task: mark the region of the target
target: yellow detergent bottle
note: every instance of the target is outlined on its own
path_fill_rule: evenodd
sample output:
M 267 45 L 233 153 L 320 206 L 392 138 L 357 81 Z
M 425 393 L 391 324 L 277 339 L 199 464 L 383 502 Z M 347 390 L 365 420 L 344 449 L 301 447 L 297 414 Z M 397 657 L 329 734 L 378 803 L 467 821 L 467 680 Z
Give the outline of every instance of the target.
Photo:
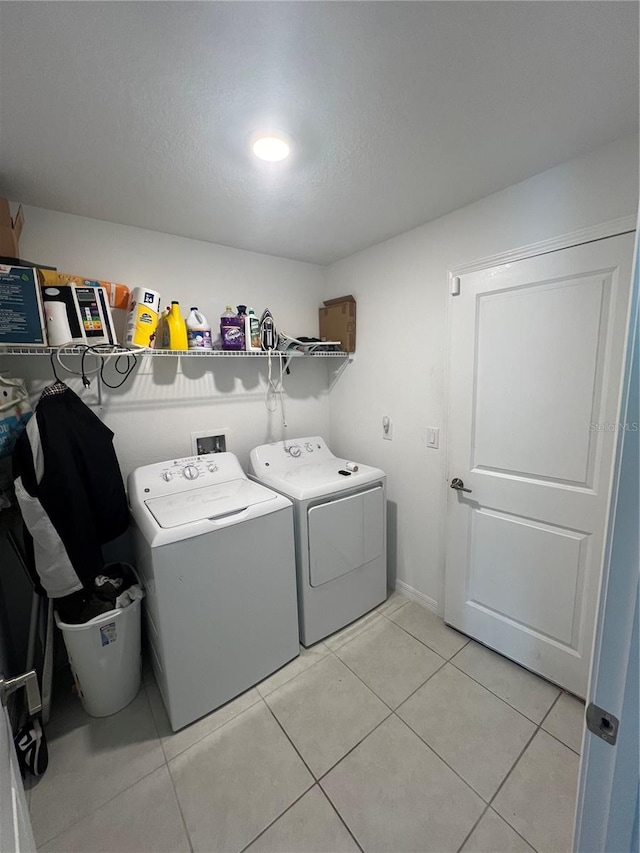
M 170 310 L 166 319 L 166 323 L 169 331 L 169 349 L 174 350 L 188 350 L 188 343 L 186 323 L 180 312 L 179 302 L 172 300 Z

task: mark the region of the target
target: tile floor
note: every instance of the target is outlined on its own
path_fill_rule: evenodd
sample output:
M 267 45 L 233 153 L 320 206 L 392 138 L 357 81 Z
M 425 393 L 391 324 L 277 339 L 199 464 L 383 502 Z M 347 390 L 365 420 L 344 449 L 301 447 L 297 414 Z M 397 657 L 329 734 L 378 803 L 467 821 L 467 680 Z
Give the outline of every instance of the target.
M 192 851 L 204 853 L 411 853 L 531 851 L 559 853 L 570 850 L 584 707 L 578 700 L 445 626 L 436 615 L 394 592 L 384 605 L 346 629 L 300 654 L 299 658 L 229 704 L 178 733 L 171 732 L 156 684 L 147 672 L 138 698 L 119 714 L 99 720 L 86 716 L 77 700 L 65 693 L 56 701 L 48 729 L 51 766 L 28 794 L 38 849 L 65 853 L 99 851 Z

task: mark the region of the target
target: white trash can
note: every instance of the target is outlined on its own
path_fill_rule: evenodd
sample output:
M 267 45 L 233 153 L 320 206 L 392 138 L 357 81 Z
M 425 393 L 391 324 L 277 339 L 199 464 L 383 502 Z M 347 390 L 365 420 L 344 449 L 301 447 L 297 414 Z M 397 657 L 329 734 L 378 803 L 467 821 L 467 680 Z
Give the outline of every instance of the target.
M 129 704 L 138 693 L 141 681 L 141 601 L 137 600 L 121 609 L 112 610 L 83 624 L 70 624 L 62 622 L 56 612 L 56 623 L 62 632 L 72 670 L 85 712 L 94 717 L 102 717 L 114 714 Z

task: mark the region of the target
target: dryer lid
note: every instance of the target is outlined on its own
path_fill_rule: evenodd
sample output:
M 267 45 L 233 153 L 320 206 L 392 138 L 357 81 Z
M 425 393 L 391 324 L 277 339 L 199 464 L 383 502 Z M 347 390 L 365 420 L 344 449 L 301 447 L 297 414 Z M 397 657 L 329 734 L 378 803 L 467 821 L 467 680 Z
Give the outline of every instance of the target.
M 275 499 L 276 495 L 258 484 L 246 479 L 236 479 L 217 484 L 194 488 L 172 494 L 146 500 L 145 505 L 160 527 L 170 528 L 210 518 L 218 518 L 239 512 L 249 507 Z
M 359 464 L 358 471 L 344 475 L 339 473 L 348 462 L 334 456 L 331 459 L 316 463 L 303 463 L 298 467 L 282 472 L 259 474 L 260 481 L 290 497 L 299 500 L 306 500 L 329 494 L 334 494 L 359 488 L 385 478 L 385 472 L 380 469 L 365 465 Z

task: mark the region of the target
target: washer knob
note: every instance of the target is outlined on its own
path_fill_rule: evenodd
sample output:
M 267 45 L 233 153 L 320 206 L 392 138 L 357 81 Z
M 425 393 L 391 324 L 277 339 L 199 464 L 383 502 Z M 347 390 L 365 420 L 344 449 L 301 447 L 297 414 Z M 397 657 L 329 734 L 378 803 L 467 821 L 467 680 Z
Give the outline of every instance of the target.
M 182 473 L 184 477 L 189 480 L 194 480 L 198 478 L 199 474 L 198 468 L 192 465 L 188 465 L 183 469 Z
M 294 445 L 289 447 L 289 453 L 291 457 L 298 458 L 301 454 L 301 449 L 298 445 Z
M 164 481 L 168 482 L 172 480 L 173 476 L 172 472 L 170 471 L 164 471 L 161 476 Z
M 309 452 L 313 452 L 314 449 L 312 444 L 309 442 L 308 441 L 305 445 L 305 449 Z
M 218 466 L 213 463 L 209 463 L 207 466 L 209 472 L 215 472 L 218 470 Z

